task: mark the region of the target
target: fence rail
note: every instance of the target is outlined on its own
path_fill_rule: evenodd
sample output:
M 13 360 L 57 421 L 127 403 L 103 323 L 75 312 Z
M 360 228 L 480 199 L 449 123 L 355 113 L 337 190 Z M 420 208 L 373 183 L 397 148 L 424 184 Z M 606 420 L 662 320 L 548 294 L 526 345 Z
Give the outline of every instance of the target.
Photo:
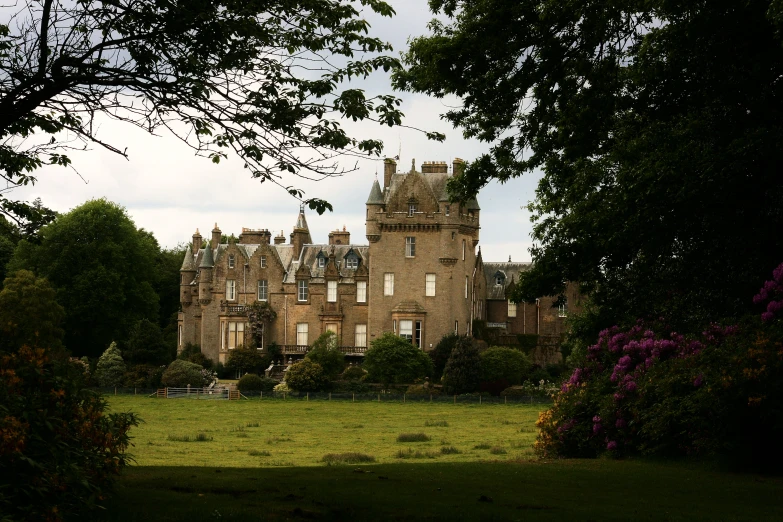
M 370 392 L 274 392 L 244 391 L 242 397 L 252 400 L 274 400 L 281 401 L 285 400 L 306 401 L 381 402 L 403 403 L 412 402 L 423 402 L 484 405 L 501 404 L 526 404 L 549 405 L 553 402 L 549 396 L 528 395 L 524 396 L 492 396 L 472 394 L 465 395 L 421 394 Z M 158 390 L 149 388 L 100 388 L 94 390 L 106 395 L 133 395 L 151 397 L 158 396 Z M 190 388 L 190 394 L 185 393 L 180 397 L 194 399 L 228 399 L 228 391 L 223 397 L 205 395 L 202 388 Z

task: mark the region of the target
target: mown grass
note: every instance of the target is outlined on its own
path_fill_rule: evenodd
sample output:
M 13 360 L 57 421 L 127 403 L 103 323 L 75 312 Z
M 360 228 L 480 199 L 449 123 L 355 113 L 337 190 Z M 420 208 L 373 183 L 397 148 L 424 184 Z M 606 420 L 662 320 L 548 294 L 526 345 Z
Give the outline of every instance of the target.
M 254 401 L 218 402 L 110 397 L 112 410 L 135 411 L 146 421 L 131 431 L 137 465 L 126 470 L 104 517 L 110 522 L 233 520 L 426 520 L 431 521 L 536 520 L 783 520 L 783 478 L 717 472 L 703 464 L 600 460 L 537 461 L 531 451 L 538 405 L 480 405 Z M 397 434 L 418 433 L 423 424 L 448 418 L 448 426 L 438 427 L 436 439 L 412 444 L 397 442 Z M 212 439 L 208 444 L 191 444 L 167 438 L 173 432 L 176 437 L 203 435 Z

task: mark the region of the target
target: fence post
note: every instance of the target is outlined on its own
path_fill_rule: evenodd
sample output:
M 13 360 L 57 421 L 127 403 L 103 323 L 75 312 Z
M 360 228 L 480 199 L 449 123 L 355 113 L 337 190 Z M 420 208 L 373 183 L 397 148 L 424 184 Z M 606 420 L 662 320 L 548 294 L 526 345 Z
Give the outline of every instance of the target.
M 380 392 L 378 395 L 378 402 L 380 402 L 381 401 L 380 396 Z
M 481 406 L 482 403 L 482 397 L 483 396 L 479 395 L 479 400 Z
M 263 398 L 263 392 L 261 389 L 260 396 L 260 400 L 264 399 Z
M 328 399 L 330 402 L 331 400 L 331 392 L 329 392 Z
M 117 394 L 117 388 L 115 385 L 114 392 L 115 397 Z
M 355 402 L 355 393 L 352 393 L 352 402 Z
M 309 392 L 307 392 L 306 395 L 306 401 L 309 401 Z
M 134 386 L 134 395 L 138 394 L 137 393 L 137 390 Z
M 456 404 L 456 395 L 454 395 L 454 404 Z

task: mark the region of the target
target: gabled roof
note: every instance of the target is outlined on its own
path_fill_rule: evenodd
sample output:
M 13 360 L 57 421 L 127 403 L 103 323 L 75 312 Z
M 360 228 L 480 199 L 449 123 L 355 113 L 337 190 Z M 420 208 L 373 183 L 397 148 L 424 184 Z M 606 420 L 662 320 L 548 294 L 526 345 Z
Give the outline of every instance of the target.
M 383 204 L 384 200 L 380 185 L 376 178 L 372 186 L 371 191 L 367 200 L 366 204 Z
M 337 245 L 315 244 L 308 244 L 303 246 L 302 251 L 298 260 L 292 260 L 283 283 L 294 283 L 296 279 L 295 275 L 300 266 L 308 267 L 313 283 L 323 282 L 324 274 L 327 267 L 319 267 L 317 261 L 320 252 L 326 255 L 334 249 L 335 262 L 338 264 L 340 278 L 341 282 L 352 282 L 357 269 L 347 269 L 344 258 L 351 251 L 359 257 L 359 266 L 366 264 L 369 256 L 369 246 L 365 245 Z
M 494 299 L 503 300 L 507 299 L 506 293 L 506 289 L 512 281 L 519 281 L 521 273 L 525 272 L 532 267 L 532 263 L 498 262 L 488 262 L 484 261 L 484 272 L 486 280 L 487 290 L 487 299 Z M 496 285 L 495 276 L 499 273 L 503 274 L 504 278 L 504 285 Z

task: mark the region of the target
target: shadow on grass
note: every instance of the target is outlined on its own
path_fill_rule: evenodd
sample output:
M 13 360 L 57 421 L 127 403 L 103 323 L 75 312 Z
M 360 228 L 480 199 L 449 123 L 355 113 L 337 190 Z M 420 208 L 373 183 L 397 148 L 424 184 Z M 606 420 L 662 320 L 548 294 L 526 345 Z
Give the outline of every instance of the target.
M 114 498 L 109 502 L 106 520 L 117 521 L 288 520 L 415 520 L 442 521 L 466 520 L 783 520 L 783 505 L 780 501 L 783 479 L 715 472 L 698 465 L 629 461 L 587 460 L 579 461 L 533 462 L 428 463 L 276 468 L 138 467 L 128 469 L 120 480 Z

